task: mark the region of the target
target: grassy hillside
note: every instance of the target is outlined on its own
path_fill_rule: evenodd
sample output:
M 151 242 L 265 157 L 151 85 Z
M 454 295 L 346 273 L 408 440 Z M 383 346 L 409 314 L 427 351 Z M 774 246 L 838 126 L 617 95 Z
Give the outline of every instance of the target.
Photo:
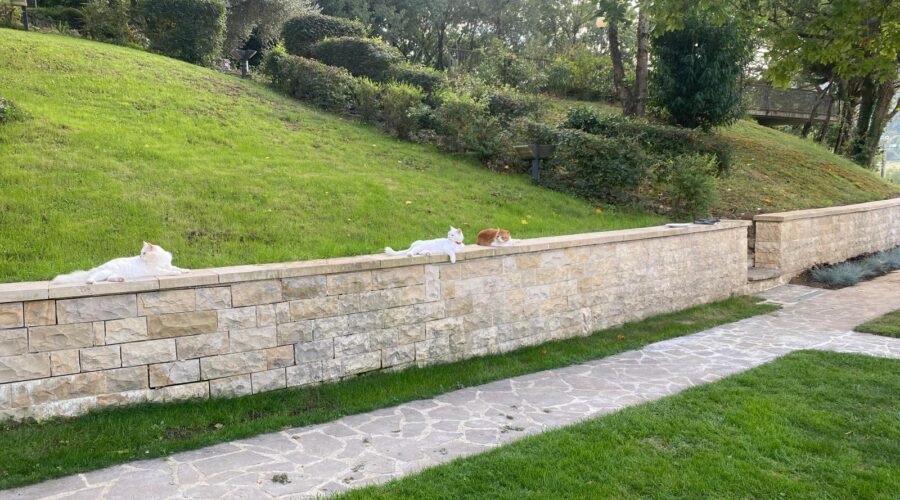
M 721 214 L 746 218 L 761 212 L 772 212 L 850 204 L 900 196 L 900 186 L 888 183 L 845 158 L 833 154 L 827 149 L 813 142 L 747 121 L 741 121 L 721 133 L 732 143 L 734 150 L 732 175 L 722 182 L 720 188 L 720 200 L 714 209 Z
M 598 214 L 591 204 L 529 184 L 528 178 L 491 173 L 472 161 L 442 154 L 431 148 L 392 140 L 375 129 L 315 111 L 256 84 L 177 61 L 134 50 L 65 37 L 0 30 L 0 94 L 23 108 L 27 119 L 0 127 L 0 282 L 48 278 L 60 272 L 90 267 L 117 256 L 136 254 L 143 239 L 158 243 L 175 252 L 177 266 L 196 267 L 280 261 L 379 252 L 386 244 L 402 248 L 412 240 L 443 236 L 450 224 L 464 228 L 471 242 L 480 228 L 502 226 L 522 237 L 652 225 L 663 220 L 655 216 L 610 210 Z
M 732 162 L 732 174 L 719 183 L 719 199 L 713 208 L 714 213 L 721 217 L 750 219 L 755 214 L 860 203 L 900 196 L 900 185 L 888 183 L 852 162 L 811 141 L 745 120 L 741 120 L 734 125 L 717 131 L 731 143 L 733 149 Z M 564 120 L 569 109 L 575 106 L 589 105 L 605 113 L 620 113 L 622 109 L 606 103 L 566 100 L 548 98 L 546 119 L 559 123 Z

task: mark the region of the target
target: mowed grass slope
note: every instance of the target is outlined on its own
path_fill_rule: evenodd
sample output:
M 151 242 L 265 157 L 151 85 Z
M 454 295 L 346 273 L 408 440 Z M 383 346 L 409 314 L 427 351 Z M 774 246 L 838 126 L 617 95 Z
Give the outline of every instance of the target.
M 71 38 L 0 29 L 0 94 L 18 105 L 28 117 L 0 128 L 0 282 L 44 279 L 75 269 L 93 267 L 111 258 L 137 254 L 142 240 L 157 243 L 174 252 L 176 265 L 193 268 L 375 253 L 387 245 L 402 248 L 414 240 L 444 236 L 450 224 L 464 228 L 470 243 L 479 229 L 500 226 L 510 228 L 517 238 L 654 225 L 663 219 L 639 213 L 606 210 L 600 215 L 584 201 L 531 185 L 526 177 L 491 173 L 472 160 L 442 154 L 431 148 L 391 139 L 374 128 L 313 110 L 255 83 L 136 50 Z
M 732 126 L 717 132 L 725 137 L 733 146 L 732 173 L 719 184 L 719 200 L 713 209 L 720 215 L 748 218 L 754 214 L 843 205 L 879 200 L 900 196 L 900 186 L 886 182 L 869 171 L 817 144 L 812 141 L 762 126 L 750 121 L 742 120 Z

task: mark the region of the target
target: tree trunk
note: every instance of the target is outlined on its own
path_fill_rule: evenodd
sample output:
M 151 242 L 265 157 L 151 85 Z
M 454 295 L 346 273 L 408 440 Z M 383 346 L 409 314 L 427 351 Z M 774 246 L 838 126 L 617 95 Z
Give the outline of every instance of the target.
M 801 135 L 804 138 L 808 137 L 810 131 L 817 112 L 822 100 L 829 91 L 832 84 L 832 80 L 829 80 L 826 88 L 818 90 L 814 105 L 802 130 Z
M 825 120 L 821 126 L 816 138 L 816 142 L 820 144 L 824 142 L 827 132 L 832 116 L 834 102 L 836 97 L 832 91 L 833 83 L 829 87 L 828 92 L 830 97 Z
M 650 29 L 649 20 L 645 14 L 644 9 L 641 9 L 638 15 L 637 30 L 637 49 L 635 79 L 635 90 L 633 94 L 635 96 L 634 109 L 634 116 L 645 116 L 648 98 L 649 52 Z
M 617 95 L 623 106 L 623 111 L 625 115 L 630 115 L 634 114 L 634 109 L 633 96 L 630 89 L 626 86 L 625 79 L 625 74 L 618 32 L 618 24 L 614 21 L 609 21 L 607 29 L 607 34 L 610 47 L 610 56 L 612 64 L 614 85 Z
M 876 84 L 872 79 L 867 77 L 862 84 L 862 93 L 858 115 L 855 135 L 860 138 L 864 137 L 867 133 L 876 99 Z
M 865 166 L 873 167 L 881 137 L 887 124 L 887 119 L 894 96 L 894 80 L 888 79 L 878 87 L 875 103 L 870 113 L 871 118 L 864 141 L 862 141 L 862 159 Z
M 442 23 L 439 28 L 438 32 L 437 49 L 436 62 L 435 66 L 437 70 L 441 71 L 445 69 L 444 59 L 446 28 L 446 23 Z

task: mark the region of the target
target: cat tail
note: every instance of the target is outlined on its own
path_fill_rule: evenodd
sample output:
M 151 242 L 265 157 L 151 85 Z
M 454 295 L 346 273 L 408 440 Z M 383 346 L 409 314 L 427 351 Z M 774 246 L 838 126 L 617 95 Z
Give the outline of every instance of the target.
M 385 253 L 389 255 L 395 256 L 402 255 L 406 255 L 408 254 L 408 250 L 398 251 L 394 250 L 390 247 L 385 247 Z
M 89 277 L 90 273 L 86 271 L 76 271 L 72 273 L 60 275 L 54 278 L 51 283 L 57 284 L 62 283 L 86 283 Z

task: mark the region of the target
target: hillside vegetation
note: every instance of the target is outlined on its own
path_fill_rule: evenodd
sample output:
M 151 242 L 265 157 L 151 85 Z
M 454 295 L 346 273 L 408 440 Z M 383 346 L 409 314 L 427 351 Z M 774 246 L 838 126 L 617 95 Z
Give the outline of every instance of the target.
M 654 225 L 664 219 L 636 212 L 607 209 L 600 212 L 582 200 L 531 185 L 526 177 L 493 173 L 467 158 L 442 154 L 431 148 L 391 139 L 374 128 L 316 111 L 258 84 L 149 53 L 72 38 L 0 29 L 0 92 L 24 111 L 25 119 L 0 125 L 0 282 L 48 278 L 63 271 L 94 266 L 113 257 L 136 254 L 142 240 L 155 242 L 174 252 L 176 265 L 191 268 L 374 253 L 387 245 L 403 247 L 413 240 L 443 236 L 451 224 L 464 228 L 471 243 L 480 228 L 501 226 L 510 228 L 518 238 Z

